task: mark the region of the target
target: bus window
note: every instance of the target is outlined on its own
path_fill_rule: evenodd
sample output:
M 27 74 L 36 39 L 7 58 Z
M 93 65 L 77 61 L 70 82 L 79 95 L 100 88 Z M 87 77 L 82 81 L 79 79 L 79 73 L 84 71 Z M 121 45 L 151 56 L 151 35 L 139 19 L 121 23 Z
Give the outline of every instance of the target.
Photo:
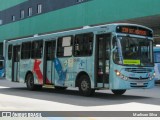
M 58 38 L 57 52 L 57 56 L 60 57 L 67 57 L 72 56 L 72 50 L 73 46 L 72 48 L 73 42 L 73 36 L 68 36 L 66 37 L 62 37 Z
M 74 43 L 74 55 L 77 56 L 88 56 L 92 55 L 93 43 L 93 34 L 91 33 L 86 33 L 88 34 L 84 34 L 76 35 Z
M 11 60 L 12 56 L 12 45 L 9 45 L 8 50 L 8 60 Z
M 54 59 L 55 53 L 55 48 L 56 44 L 55 46 L 55 41 L 50 41 L 46 43 L 46 47 L 47 45 L 46 50 L 46 54 L 47 60 L 50 60 Z
M 31 49 L 31 42 L 25 42 L 27 43 L 22 43 L 21 54 L 21 59 L 30 59 Z
M 126 37 L 118 37 L 117 42 L 117 50 L 116 48 L 115 53 L 118 53 L 118 55 L 115 54 L 114 60 L 116 64 L 133 65 L 149 66 L 153 66 L 152 51 L 152 41 L 147 40 L 143 38 L 142 40 L 142 38 Z M 118 61 L 118 62 L 115 61 L 119 60 Z
M 32 42 L 32 55 L 31 55 L 33 59 L 40 59 L 42 57 L 43 45 L 43 41 L 41 40 L 42 41 L 38 41 Z

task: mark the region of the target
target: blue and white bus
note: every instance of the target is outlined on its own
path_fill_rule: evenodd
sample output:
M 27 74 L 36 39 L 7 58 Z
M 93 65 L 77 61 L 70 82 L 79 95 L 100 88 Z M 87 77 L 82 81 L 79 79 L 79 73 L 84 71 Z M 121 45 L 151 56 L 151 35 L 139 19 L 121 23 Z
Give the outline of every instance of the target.
M 158 47 L 154 47 L 154 60 L 155 68 L 154 66 L 155 72 L 155 82 L 158 82 L 156 83 L 160 82 L 160 46 Z
M 86 27 L 79 29 L 72 30 L 42 35 L 38 35 L 31 37 L 7 41 L 6 42 L 6 78 L 13 82 L 19 82 L 26 83 L 28 89 L 33 90 L 41 88 L 44 86 L 49 85 L 53 86 L 57 89 L 65 89 L 68 87 L 78 87 L 81 94 L 85 96 L 89 96 L 95 92 L 95 90 L 106 89 L 110 89 L 114 94 L 119 95 L 123 94 L 126 90 L 136 88 L 152 88 L 154 85 L 154 76 L 153 45 L 153 31 L 146 27 L 140 25 L 130 24 L 120 24 L 112 24 L 90 27 Z M 142 53 L 142 48 L 146 50 L 145 55 L 143 51 Z
M 4 59 L 1 55 L 0 58 L 0 78 L 1 78 L 5 76 L 4 67 Z

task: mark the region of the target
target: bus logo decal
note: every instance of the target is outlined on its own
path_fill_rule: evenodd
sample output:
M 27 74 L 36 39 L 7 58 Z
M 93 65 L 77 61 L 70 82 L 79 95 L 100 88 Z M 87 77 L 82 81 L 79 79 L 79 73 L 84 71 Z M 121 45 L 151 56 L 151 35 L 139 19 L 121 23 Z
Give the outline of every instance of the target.
M 59 78 L 59 80 L 57 82 L 58 84 L 63 86 L 64 84 L 64 80 L 65 82 L 67 70 L 65 71 L 64 72 L 61 64 L 58 58 L 55 58 L 54 61 L 55 68 L 58 74 Z
M 40 69 L 40 66 L 39 66 L 41 63 L 41 61 L 37 60 L 35 60 L 34 64 L 33 73 L 34 71 L 40 84 L 43 84 L 43 75 Z M 46 83 L 50 83 L 51 82 L 47 79 L 46 78 Z

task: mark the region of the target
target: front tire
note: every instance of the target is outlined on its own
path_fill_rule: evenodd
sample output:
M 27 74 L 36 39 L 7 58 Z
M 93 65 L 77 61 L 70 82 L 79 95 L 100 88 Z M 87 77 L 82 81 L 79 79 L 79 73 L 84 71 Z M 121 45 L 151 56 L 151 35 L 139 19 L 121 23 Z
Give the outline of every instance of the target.
M 95 93 L 95 89 L 91 89 L 91 87 L 90 78 L 86 75 L 82 75 L 79 80 L 80 80 L 79 83 L 79 91 L 81 95 L 86 96 L 90 96 L 94 94 Z
M 116 95 L 122 95 L 127 91 L 125 90 L 112 90 L 112 92 Z

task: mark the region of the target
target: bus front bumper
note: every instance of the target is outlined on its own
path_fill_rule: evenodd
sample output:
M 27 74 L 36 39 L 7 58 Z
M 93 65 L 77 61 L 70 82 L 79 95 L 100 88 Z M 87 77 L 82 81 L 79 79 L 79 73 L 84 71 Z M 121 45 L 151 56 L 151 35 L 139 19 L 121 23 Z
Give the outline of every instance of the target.
M 134 80 L 136 81 L 130 80 L 123 80 L 117 77 L 118 78 L 114 80 L 110 85 L 110 89 L 116 89 L 114 90 L 118 89 L 116 90 L 121 89 L 127 89 L 125 90 L 129 89 L 140 88 L 146 89 L 153 88 L 155 85 L 155 81 L 153 80 L 148 80 L 144 81 L 143 79 L 143 81 L 139 80 Z

